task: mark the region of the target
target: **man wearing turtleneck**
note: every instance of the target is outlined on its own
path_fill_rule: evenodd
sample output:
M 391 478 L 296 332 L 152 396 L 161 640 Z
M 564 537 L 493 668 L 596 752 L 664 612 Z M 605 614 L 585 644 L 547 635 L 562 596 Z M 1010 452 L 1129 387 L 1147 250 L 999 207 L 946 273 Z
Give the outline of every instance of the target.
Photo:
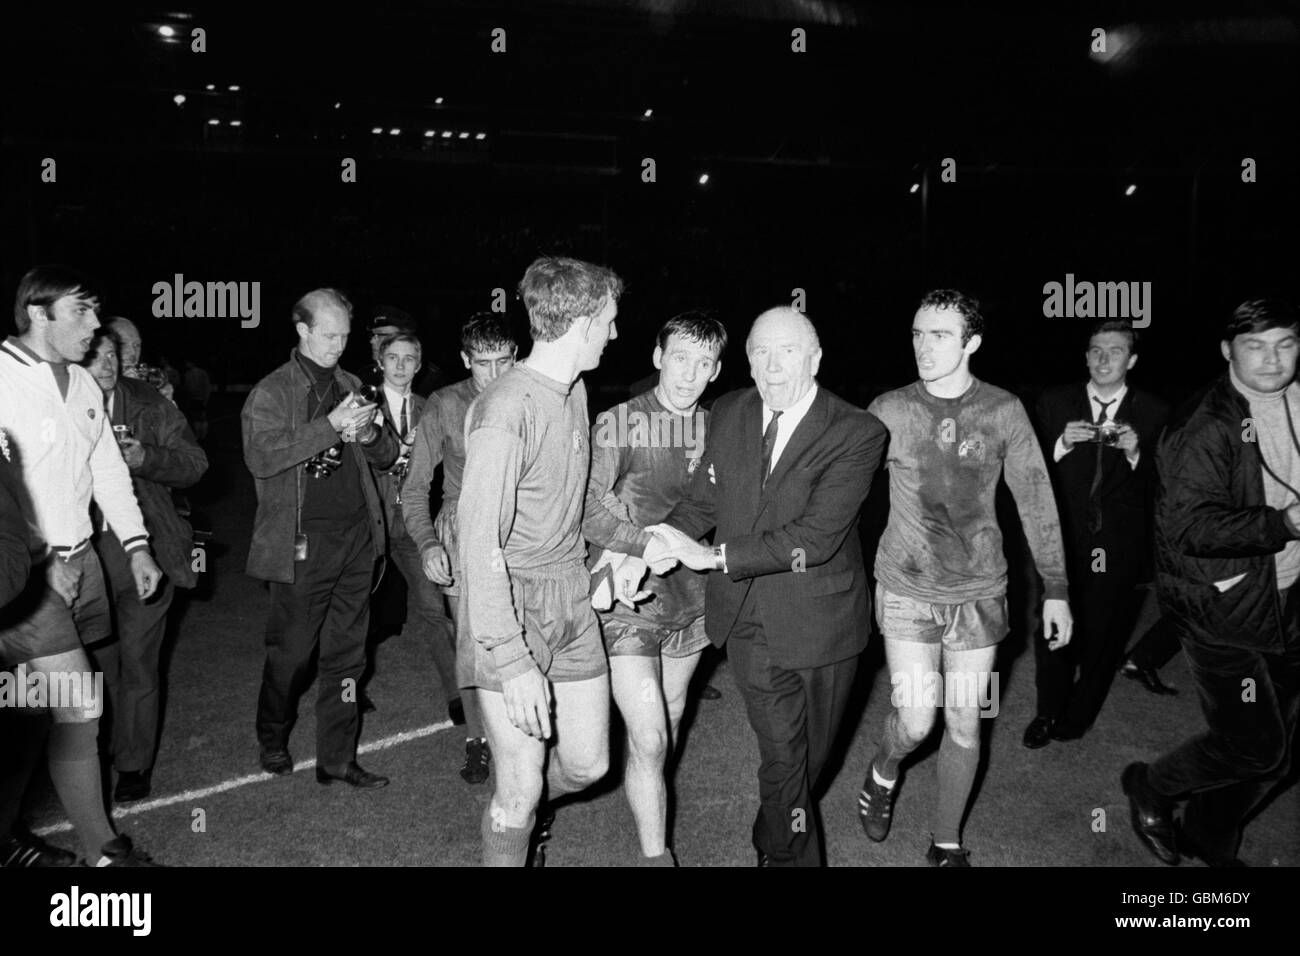
M 1133 827 L 1140 840 L 1162 863 L 1177 864 L 1182 856 L 1199 857 L 1211 866 L 1243 865 L 1236 855 L 1243 823 L 1288 771 L 1300 703 L 1300 636 L 1296 581 L 1300 574 L 1300 387 L 1293 381 L 1300 349 L 1300 310 L 1277 300 L 1251 300 L 1236 308 L 1220 343 L 1229 371 L 1172 420 L 1156 452 L 1160 482 L 1156 507 L 1157 583 L 1162 606 L 1177 630 L 1202 702 L 1208 729 L 1150 764 L 1130 763 L 1121 780 L 1130 801 Z M 1180 829 L 1172 821 L 1175 803 L 1189 796 Z
M 350 332 L 351 303 L 334 289 L 319 289 L 304 295 L 292 309 L 299 344 L 286 363 L 255 385 L 241 413 L 245 461 L 254 477 L 258 504 L 247 568 L 249 575 L 270 582 L 271 605 L 266 631 L 267 652 L 256 717 L 262 769 L 281 776 L 295 769 L 286 744 L 297 715 L 298 697 L 309 681 L 312 656 L 319 650 L 316 726 L 317 780 L 325 785 L 337 780 L 362 788 L 384 787 L 388 778 L 365 771 L 356 763 L 358 683 L 364 667 L 370 588 L 374 564 L 384 553 L 386 536 L 382 503 L 369 468 L 388 469 L 398 455 L 393 434 L 373 424 L 376 406 L 357 399 L 360 380 L 337 367 Z M 335 468 L 314 466 L 331 448 L 337 452 Z

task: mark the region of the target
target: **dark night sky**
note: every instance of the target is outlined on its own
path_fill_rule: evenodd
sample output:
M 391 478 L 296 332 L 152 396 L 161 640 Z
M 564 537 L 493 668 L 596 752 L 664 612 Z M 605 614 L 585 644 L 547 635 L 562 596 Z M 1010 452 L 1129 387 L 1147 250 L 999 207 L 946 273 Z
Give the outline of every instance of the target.
M 921 292 L 953 284 L 984 299 L 991 329 L 974 370 L 997 383 L 1032 386 L 1081 375 L 1085 322 L 1043 318 L 1043 283 L 1065 278 L 1153 283 L 1153 313 L 1141 368 L 1148 384 L 1175 398 L 1220 368 L 1215 333 L 1236 301 L 1268 292 L 1294 298 L 1300 212 L 1295 107 L 1300 98 L 1300 22 L 1288 6 L 1256 4 L 1091 5 L 1081 17 L 993 18 L 958 4 L 612 2 L 369 4 L 346 15 L 305 7 L 243 13 L 227 5 L 187 7 L 188 22 L 146 5 L 25 10 L 5 30 L 1 274 L 7 295 L 31 263 L 65 260 L 103 278 L 112 312 L 145 318 L 148 351 L 195 355 L 221 381 L 251 381 L 282 360 L 293 339 L 287 308 L 307 288 L 331 284 L 347 289 L 361 310 L 375 301 L 397 303 L 420 317 L 427 349 L 441 364 L 453 361 L 460 319 L 490 303 L 492 288 L 512 288 L 535 255 L 561 251 L 608 263 L 628 280 L 617 344 L 593 379 L 612 387 L 645 375 L 653 330 L 675 310 L 714 307 L 738 337 L 757 312 L 802 288 L 827 350 L 821 378 L 853 399 L 913 377 L 907 324 Z M 262 282 L 262 327 L 245 331 L 235 319 L 149 319 L 153 284 L 180 272 L 188 279 Z M 207 53 L 157 37 L 162 22 L 207 30 Z M 727 382 L 746 380 L 740 347 L 728 353 Z M 486 133 L 484 141 L 424 137 L 427 129 Z M 1089 55 L 1092 28 L 1108 30 L 1108 56 Z M 42 158 L 57 160 L 57 184 L 40 182 Z M 357 183 L 340 182 L 342 158 L 357 159 Z M 790 51 L 793 28 L 807 29 L 807 53 Z M 939 181 L 943 158 L 957 160 L 957 182 Z M 1257 161 L 1258 182 L 1241 182 L 1241 159 Z M 506 53 L 490 52 L 492 28 L 506 29 Z M 655 158 L 658 182 L 641 182 L 642 158 Z M 925 206 L 908 187 L 926 177 Z

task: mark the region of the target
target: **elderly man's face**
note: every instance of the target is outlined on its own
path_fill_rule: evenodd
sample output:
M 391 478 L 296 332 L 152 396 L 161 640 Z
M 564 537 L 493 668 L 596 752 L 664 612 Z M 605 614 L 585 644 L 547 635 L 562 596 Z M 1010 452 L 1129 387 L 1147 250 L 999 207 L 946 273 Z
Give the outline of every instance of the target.
M 142 348 L 142 339 L 137 329 L 132 324 L 121 322 L 115 322 L 112 327 L 121 343 L 119 358 L 121 367 L 130 370 L 140 364 Z
M 112 339 L 106 337 L 102 337 L 88 361 L 87 368 L 103 392 L 107 394 L 113 391 L 118 381 L 119 371 L 117 351 Z
M 793 310 L 765 313 L 756 320 L 746 345 L 752 376 L 765 405 L 772 410 L 782 411 L 791 407 L 806 395 L 812 385 L 820 363 L 821 351 L 805 318 Z

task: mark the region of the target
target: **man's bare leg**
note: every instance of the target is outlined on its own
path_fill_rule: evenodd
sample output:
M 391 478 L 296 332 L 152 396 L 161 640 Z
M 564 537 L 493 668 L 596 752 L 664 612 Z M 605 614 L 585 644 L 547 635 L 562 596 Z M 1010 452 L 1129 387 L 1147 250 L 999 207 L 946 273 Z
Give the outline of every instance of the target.
M 888 714 L 872 769 L 878 783 L 891 787 L 896 780 L 901 761 L 924 741 L 934 726 L 938 704 L 942 701 L 942 690 L 938 676 L 941 657 L 941 645 L 885 638 L 887 668 L 891 676 L 893 710 Z M 938 701 L 927 696 L 927 684 L 938 689 Z M 923 682 L 916 687 L 918 674 Z
M 537 807 L 542 795 L 546 743 L 523 733 L 507 717 L 504 694 L 480 688 L 469 692 L 477 696 L 495 766 L 494 789 L 481 821 L 484 866 L 524 866 Z
M 665 852 L 667 796 L 664 769 L 671 740 L 658 657 L 619 655 L 610 658 L 611 680 L 614 700 L 625 722 L 627 746 L 624 779 L 627 798 L 634 818 L 643 855 L 656 858 Z
M 555 703 L 555 745 L 552 749 L 546 775 L 548 800 L 584 789 L 602 779 L 609 769 L 609 716 L 610 682 L 607 674 L 584 681 L 554 683 L 552 687 Z
M 679 743 L 678 730 L 686 705 L 688 687 L 702 657 L 702 650 L 687 657 L 677 657 L 661 656 L 662 666 L 662 686 L 667 708 L 670 730 L 669 747 L 675 749 Z

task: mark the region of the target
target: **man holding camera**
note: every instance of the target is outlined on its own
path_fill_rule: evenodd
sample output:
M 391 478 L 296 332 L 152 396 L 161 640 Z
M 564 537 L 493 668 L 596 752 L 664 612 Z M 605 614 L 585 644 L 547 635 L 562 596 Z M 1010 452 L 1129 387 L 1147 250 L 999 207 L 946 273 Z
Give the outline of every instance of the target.
M 1167 405 L 1158 398 L 1127 386 L 1127 375 L 1137 362 L 1137 334 L 1126 321 L 1105 321 L 1093 326 L 1086 355 L 1089 382 L 1047 389 L 1037 404 L 1037 417 L 1062 520 L 1075 620 L 1075 638 L 1068 646 L 1053 650 L 1044 642 L 1035 642 L 1037 714 L 1024 733 L 1023 744 L 1032 749 L 1082 736 L 1097 717 L 1123 654 L 1136 606 L 1135 585 L 1150 577 L 1150 507 L 1154 484 L 1154 445 L 1167 416 Z
M 250 575 L 270 582 L 271 608 L 266 634 L 267 654 L 257 712 L 262 767 L 271 774 L 290 774 L 294 766 L 286 745 L 313 653 L 319 644 L 317 718 L 317 780 L 325 785 L 337 779 L 360 788 L 383 787 L 389 779 L 364 771 L 356 762 L 358 682 L 363 671 L 373 565 L 386 551 L 383 506 L 368 464 L 387 470 L 398 456 L 398 444 L 392 433 L 373 424 L 377 405 L 359 399 L 360 379 L 337 368 L 350 332 L 352 305 L 342 293 L 329 288 L 310 291 L 292 309 L 299 344 L 287 363 L 256 384 L 241 412 L 245 460 L 255 479 L 258 504 L 247 570 Z

